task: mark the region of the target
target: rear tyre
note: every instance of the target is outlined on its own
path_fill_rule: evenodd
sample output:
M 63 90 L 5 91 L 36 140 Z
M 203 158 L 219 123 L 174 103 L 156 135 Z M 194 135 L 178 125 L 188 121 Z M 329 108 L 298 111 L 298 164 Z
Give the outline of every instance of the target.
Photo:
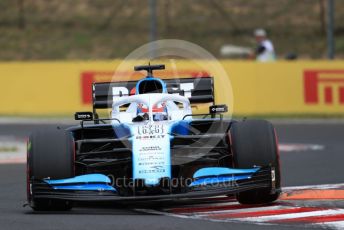
M 237 122 L 233 124 L 230 130 L 231 146 L 233 154 L 234 166 L 237 168 L 251 168 L 255 166 L 272 166 L 275 170 L 275 186 L 276 190 L 272 194 L 272 188 L 250 190 L 238 193 L 236 197 L 241 204 L 263 204 L 272 202 L 278 199 L 280 192 L 280 170 L 277 139 L 273 125 L 265 120 L 248 120 L 241 122 Z
M 74 152 L 73 139 L 71 133 L 65 131 L 58 128 L 42 130 L 32 133 L 28 141 L 27 152 L 27 197 L 29 205 L 36 211 L 59 211 L 70 210 L 72 207 L 72 202 L 68 201 L 51 199 L 36 199 L 34 191 L 31 190 L 30 180 L 33 178 L 38 179 L 42 179 L 46 178 L 55 179 L 69 178 L 74 176 Z

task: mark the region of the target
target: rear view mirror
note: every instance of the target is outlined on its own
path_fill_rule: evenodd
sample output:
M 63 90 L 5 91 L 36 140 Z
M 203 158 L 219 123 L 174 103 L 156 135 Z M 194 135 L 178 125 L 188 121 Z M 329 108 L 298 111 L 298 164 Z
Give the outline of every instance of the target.
M 75 118 L 75 120 L 80 120 L 89 121 L 93 120 L 93 113 L 91 112 L 76 112 L 74 116 Z
M 228 108 L 227 105 L 223 104 L 219 105 L 213 105 L 209 107 L 209 113 L 211 114 L 224 113 L 228 112 Z

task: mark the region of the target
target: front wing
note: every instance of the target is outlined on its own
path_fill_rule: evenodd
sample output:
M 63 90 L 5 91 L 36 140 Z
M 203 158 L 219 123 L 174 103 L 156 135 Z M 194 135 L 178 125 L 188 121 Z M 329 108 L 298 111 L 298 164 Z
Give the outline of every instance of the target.
M 73 181 L 73 179 L 59 180 L 35 180 L 33 177 L 30 182 L 30 190 L 33 199 L 57 199 L 73 201 L 90 201 L 94 202 L 109 201 L 135 201 L 158 200 L 170 200 L 216 196 L 234 194 L 245 191 L 264 188 L 271 189 L 271 193 L 275 193 L 277 188 L 275 187 L 274 168 L 267 166 L 266 167 L 256 168 L 254 173 L 242 173 L 239 175 L 230 174 L 224 175 L 205 175 L 205 177 L 194 179 L 194 181 L 201 181 L 201 183 L 196 183 L 196 186 L 189 186 L 185 192 L 181 193 L 171 193 L 159 195 L 144 195 L 122 196 L 117 193 L 116 189 L 108 185 L 108 181 L 104 180 L 101 181 L 93 180 L 84 181 L 86 180 Z

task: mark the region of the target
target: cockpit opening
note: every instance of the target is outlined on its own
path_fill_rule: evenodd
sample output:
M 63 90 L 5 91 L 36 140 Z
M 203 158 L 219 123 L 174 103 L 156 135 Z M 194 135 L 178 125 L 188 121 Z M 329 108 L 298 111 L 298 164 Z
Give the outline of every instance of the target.
M 162 83 L 158 80 L 153 79 L 147 80 L 140 82 L 140 83 L 138 87 L 139 94 L 156 93 L 163 93 L 163 87 Z

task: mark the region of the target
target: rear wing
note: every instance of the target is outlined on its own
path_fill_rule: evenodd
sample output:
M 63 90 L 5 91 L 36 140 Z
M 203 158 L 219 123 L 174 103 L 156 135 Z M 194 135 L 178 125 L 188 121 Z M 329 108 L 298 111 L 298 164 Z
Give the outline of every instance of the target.
M 201 104 L 205 103 L 210 104 L 214 104 L 215 100 L 214 95 L 214 84 L 213 77 L 203 77 L 199 78 L 192 78 L 170 79 L 162 79 L 166 84 L 167 92 L 171 94 L 177 94 L 188 97 L 191 104 Z M 113 97 L 117 97 L 133 95 L 135 94 L 135 89 L 137 81 L 130 81 L 126 82 L 115 82 L 93 83 L 92 91 L 93 99 L 93 111 L 96 115 L 96 109 L 106 109 L 112 107 Z

